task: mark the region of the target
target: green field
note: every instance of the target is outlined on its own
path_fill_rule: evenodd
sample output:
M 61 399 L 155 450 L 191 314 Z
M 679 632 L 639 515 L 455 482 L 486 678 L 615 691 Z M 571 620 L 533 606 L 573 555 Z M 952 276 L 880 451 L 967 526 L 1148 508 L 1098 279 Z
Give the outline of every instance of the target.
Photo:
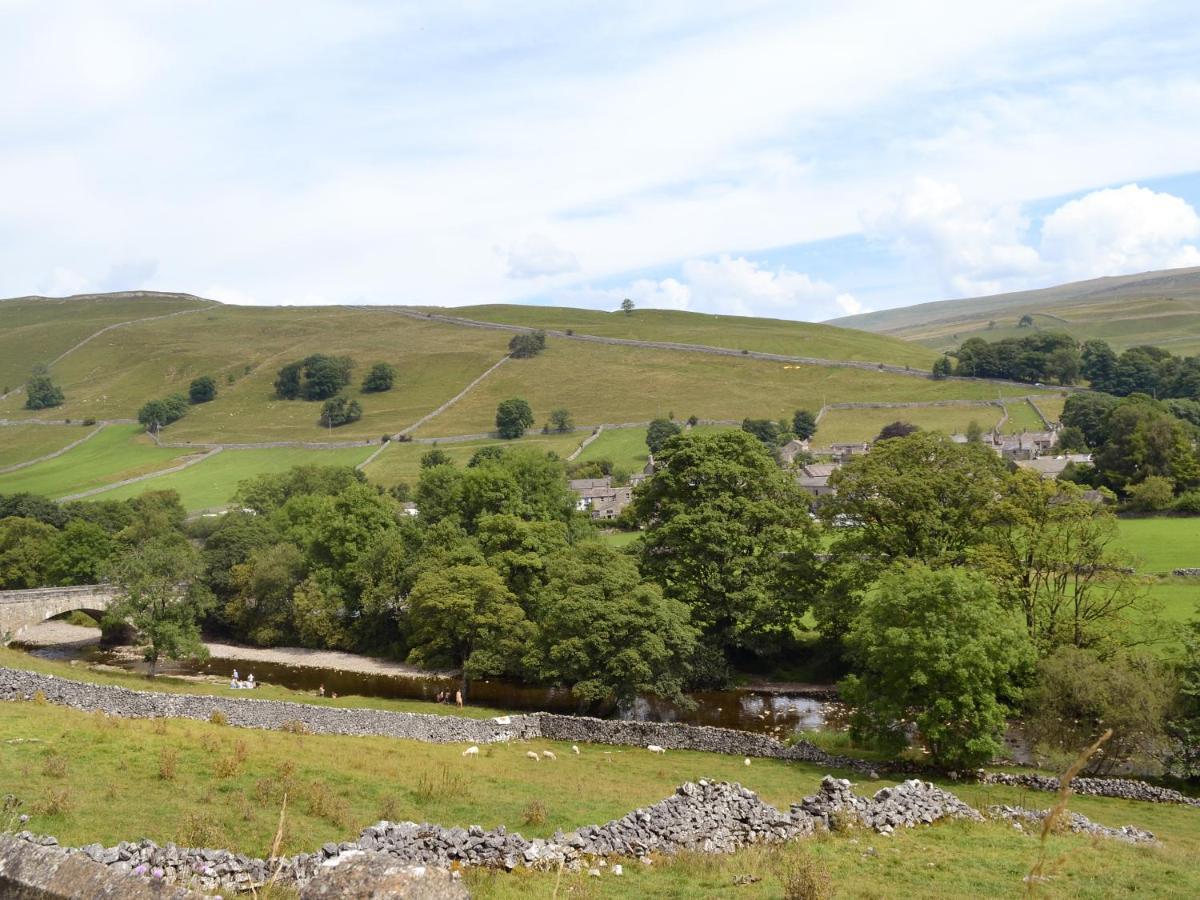
M 484 440 L 443 442 L 435 445 L 411 442 L 392 442 L 377 458 L 364 468 L 365 473 L 371 481 L 387 486 L 403 482 L 414 484 L 421 474 L 420 458 L 435 446 L 447 454 L 455 464 L 461 467 L 465 466 L 475 452 L 484 446 L 518 447 L 535 449 L 547 452 L 553 452 L 564 458 L 576 449 L 587 434 L 575 432 L 563 435 L 535 435 L 516 440 Z
M 1053 423 L 1061 421 L 1062 415 L 1066 400 L 1064 396 L 1046 395 L 1034 401 L 1036 406 L 1047 419 Z
M 882 362 L 897 365 L 909 365 L 921 371 L 928 370 L 938 355 L 924 347 L 869 333 L 804 322 L 650 309 L 636 310 L 631 314 L 556 307 L 513 305 L 484 305 L 442 310 L 445 314 L 479 320 L 564 331 L 571 329 L 580 334 L 662 342 L 684 343 L 812 358 Z
M 1001 418 L 1002 410 L 995 406 L 963 407 L 948 407 L 887 408 L 873 409 L 831 409 L 822 417 L 812 443 L 816 447 L 837 443 L 874 440 L 884 425 L 900 420 L 911 423 L 925 430 L 934 430 L 946 433 L 964 433 L 972 420 L 986 430 L 991 429 Z
M 357 465 L 378 447 L 364 446 L 338 449 L 318 450 L 299 448 L 279 448 L 226 450 L 186 469 L 108 491 L 98 495 L 98 499 L 123 499 L 141 494 L 145 491 L 172 489 L 178 491 L 185 508 L 191 511 L 225 506 L 231 499 L 240 481 L 259 475 L 285 471 L 298 465 Z
M 20 425 L 16 426 L 0 426 L 0 467 L 28 461 L 58 450 L 90 433 L 95 428 L 78 425 Z
M 71 845 L 145 838 L 194 846 L 219 846 L 263 856 L 277 828 L 284 791 L 288 796 L 283 854 L 313 849 L 325 842 L 348 839 L 379 818 L 510 828 L 532 838 L 608 820 L 671 795 L 676 784 L 703 778 L 741 782 L 781 809 L 814 791 L 826 770 L 810 765 L 759 759 L 746 768 L 739 757 L 681 751 L 655 757 L 644 750 L 583 744 L 577 758 L 565 744 L 539 740 L 487 746 L 477 759 L 463 760 L 460 745 L 432 745 L 386 738 L 301 735 L 241 729 L 183 720 L 121 720 L 31 702 L 0 704 L 0 732 L 23 739 L 0 752 L 0 784 L 11 785 L 31 817 L 27 827 Z M 1039 851 L 1036 839 L 1003 823 L 948 823 L 882 836 L 859 831 L 801 841 L 784 848 L 752 848 L 729 857 L 656 857 L 651 867 L 625 861 L 626 876 L 589 879 L 586 873 L 469 873 L 474 897 L 604 896 L 609 897 L 782 896 L 778 868 L 789 856 L 810 855 L 827 869 L 839 896 L 1016 896 Z M 1053 837 L 1048 846 L 1055 869 L 1039 894 L 1058 897 L 1193 896 L 1200 890 L 1200 815 L 1185 807 L 1075 797 L 1071 807 L 1107 825 L 1131 824 L 1154 831 L 1163 843 L 1151 849 L 1069 835 Z M 954 784 L 949 787 L 971 804 L 1008 803 L 1045 808 L 1052 796 L 1009 788 Z M 554 748 L 559 760 L 532 763 L 523 754 Z M 751 874 L 750 886 L 733 886 L 738 874 Z M 859 785 L 867 793 L 890 782 Z
M 1157 517 L 1153 518 L 1122 518 L 1119 522 L 1119 535 L 1118 544 L 1120 548 L 1134 557 L 1138 571 L 1150 574 L 1168 574 L 1172 569 L 1188 567 L 1200 568 L 1200 517 Z
M 30 492 L 58 498 L 171 466 L 172 462 L 195 451 L 156 447 L 143 433 L 142 427 L 137 425 L 114 425 L 107 427 L 92 439 L 56 458 L 0 476 L 0 493 Z

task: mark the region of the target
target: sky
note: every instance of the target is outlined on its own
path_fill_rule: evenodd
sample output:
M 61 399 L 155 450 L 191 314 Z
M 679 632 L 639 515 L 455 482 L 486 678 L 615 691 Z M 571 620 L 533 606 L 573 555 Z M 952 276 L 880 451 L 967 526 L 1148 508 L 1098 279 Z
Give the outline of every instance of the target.
M 816 321 L 857 312 L 1200 263 L 1200 27 L 1193 2 L 807 2 L 663 0 L 555 3 L 158 0 L 0 0 L 0 296 L 136 289 L 177 290 L 239 304 L 466 304 L 509 302 L 615 308 L 628 296 L 636 305 Z

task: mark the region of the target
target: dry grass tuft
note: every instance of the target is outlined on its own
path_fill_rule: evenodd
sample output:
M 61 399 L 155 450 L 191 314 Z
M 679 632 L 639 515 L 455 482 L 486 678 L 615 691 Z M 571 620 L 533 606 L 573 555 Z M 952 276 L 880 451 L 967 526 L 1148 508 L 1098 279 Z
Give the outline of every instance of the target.
M 173 747 L 164 747 L 159 751 L 158 770 L 158 779 L 167 781 L 174 780 L 177 774 L 177 767 L 179 754 L 177 749 Z

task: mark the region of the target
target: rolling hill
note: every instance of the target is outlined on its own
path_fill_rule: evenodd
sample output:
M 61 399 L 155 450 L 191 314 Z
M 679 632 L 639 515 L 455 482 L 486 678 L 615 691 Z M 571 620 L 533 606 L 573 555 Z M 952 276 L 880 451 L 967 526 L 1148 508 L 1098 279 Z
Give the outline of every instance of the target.
M 983 336 L 990 340 L 1027 333 L 1017 325 L 1023 315 L 1031 315 L 1036 329 L 1066 331 L 1081 340 L 1100 337 L 1119 349 L 1142 344 L 1156 344 L 1183 356 L 1200 353 L 1200 268 L 1187 268 L 1095 279 L 1029 291 L 928 303 L 834 319 L 827 324 L 913 341 L 939 351 L 952 349 L 971 336 Z
M 0 350 L 11 389 L 0 405 L 0 492 L 30 490 L 57 497 L 101 489 L 116 497 L 155 487 L 177 487 L 191 508 L 221 505 L 241 477 L 306 461 L 360 464 L 371 478 L 385 484 L 415 479 L 420 455 L 433 440 L 456 446 L 458 457 L 491 440 L 497 402 L 517 395 L 531 402 L 539 427 L 554 408 L 566 407 L 580 430 L 576 434 L 523 440 L 568 455 L 596 425 L 641 423 L 665 415 L 734 423 L 746 417 L 783 417 L 798 409 L 837 403 L 932 403 L 948 400 L 986 402 L 1038 393 L 1053 407 L 1054 393 L 987 381 L 933 380 L 924 375 L 936 352 L 905 340 L 825 325 L 644 310 L 629 314 L 495 305 L 448 311 L 385 307 L 235 307 L 184 295 L 143 293 L 0 301 Z M 351 356 L 356 366 L 349 392 L 364 407 L 361 420 L 331 431 L 318 425 L 320 403 L 278 400 L 272 385 L 279 367 L 315 353 Z M 131 422 L 144 402 L 178 391 L 206 373 L 217 380 L 218 396 L 162 431 L 160 449 Z M 52 410 L 27 411 L 19 385 L 37 363 L 46 363 L 67 399 Z M 958 428 L 993 415 L 976 407 L 906 409 L 912 421 Z M 545 352 L 531 359 L 505 359 L 513 331 L 541 326 L 551 332 Z M 361 394 L 357 386 L 364 372 L 377 360 L 397 367 L 397 386 L 385 393 Z M 381 435 L 412 434 L 414 445 L 393 442 L 381 451 Z M 845 411 L 839 412 L 838 433 L 857 433 Z M 876 409 L 862 427 L 870 430 L 881 413 Z

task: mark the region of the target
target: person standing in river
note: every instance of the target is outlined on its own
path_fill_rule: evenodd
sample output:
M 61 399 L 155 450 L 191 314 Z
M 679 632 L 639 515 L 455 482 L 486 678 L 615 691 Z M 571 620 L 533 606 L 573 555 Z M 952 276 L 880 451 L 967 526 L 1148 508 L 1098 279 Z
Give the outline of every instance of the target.
M 455 694 L 455 701 L 458 708 L 461 709 L 463 706 L 463 696 L 461 690 L 457 690 Z

